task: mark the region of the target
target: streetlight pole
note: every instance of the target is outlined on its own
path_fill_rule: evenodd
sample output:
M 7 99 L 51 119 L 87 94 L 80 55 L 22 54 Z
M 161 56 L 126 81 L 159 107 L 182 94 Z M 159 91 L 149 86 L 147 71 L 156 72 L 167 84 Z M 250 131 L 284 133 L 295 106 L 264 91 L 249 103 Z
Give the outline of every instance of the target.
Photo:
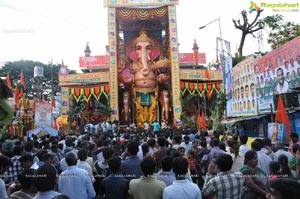
M 225 55 L 224 57 L 223 40 L 224 42 L 222 35 L 221 25 L 220 21 L 220 17 L 216 18 L 218 19 L 215 19 L 208 23 L 198 28 L 200 29 L 204 29 L 206 26 L 211 24 L 217 21 L 218 21 L 219 29 L 220 38 L 221 46 L 221 56 L 222 56 L 220 60 L 221 67 L 222 71 L 223 79 L 223 87 L 225 95 L 226 93 L 226 78 L 224 59 Z M 217 45 L 216 54 L 218 58 L 218 44 L 219 38 L 217 38 Z M 226 116 L 226 108 L 225 110 L 225 118 Z

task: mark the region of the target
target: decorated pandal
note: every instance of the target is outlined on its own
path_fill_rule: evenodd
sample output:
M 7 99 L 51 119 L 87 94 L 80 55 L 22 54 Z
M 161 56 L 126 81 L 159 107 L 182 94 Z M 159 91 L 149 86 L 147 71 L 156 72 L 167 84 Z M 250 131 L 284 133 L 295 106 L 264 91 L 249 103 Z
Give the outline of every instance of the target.
M 80 118 L 82 123 L 101 122 L 106 119 L 112 120 L 117 120 L 124 124 L 129 124 L 134 123 L 138 126 L 143 127 L 145 122 L 164 121 L 170 125 L 175 124 L 180 117 L 182 110 L 180 98 L 189 92 L 192 93 L 197 90 L 200 95 L 207 95 L 211 96 L 212 92 L 220 90 L 220 83 L 222 79 L 222 75 L 221 71 L 212 71 L 208 80 L 203 71 L 190 69 L 181 70 L 179 66 L 179 58 L 177 32 L 176 11 L 175 7 L 178 3 L 177 1 L 153 2 L 148 2 L 140 3 L 138 7 L 134 2 L 111 2 L 105 1 L 104 5 L 108 8 L 108 34 L 109 38 L 108 55 L 104 56 L 90 56 L 90 49 L 87 44 L 84 57 L 80 57 L 80 68 L 86 73 L 73 75 L 69 74 L 59 74 L 59 81 L 61 92 L 62 113 L 70 113 L 70 107 L 82 106 L 80 113 Z M 102 110 L 105 108 L 109 109 L 109 115 L 105 118 Z M 93 105 L 86 108 L 85 104 L 89 104 L 92 100 Z M 103 59 L 103 63 L 96 63 Z M 95 112 L 99 114 L 97 118 Z M 97 106 L 98 103 L 103 106 Z

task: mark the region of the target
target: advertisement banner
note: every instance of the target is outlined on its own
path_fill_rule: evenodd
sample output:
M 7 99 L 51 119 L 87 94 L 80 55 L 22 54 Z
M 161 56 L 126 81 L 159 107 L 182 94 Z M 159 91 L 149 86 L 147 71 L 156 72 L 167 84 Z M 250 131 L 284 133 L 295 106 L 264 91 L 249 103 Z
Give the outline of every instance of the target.
M 38 102 L 37 104 L 36 102 L 35 119 L 35 127 L 45 126 L 49 126 L 53 123 L 51 123 L 52 115 L 52 105 L 49 103 L 42 102 Z
M 81 69 L 108 69 L 109 67 L 109 56 L 105 55 L 99 55 L 99 56 L 81 57 L 79 59 L 79 64 Z
M 168 11 L 169 29 L 170 31 L 169 36 L 170 52 L 172 71 L 171 69 L 172 77 L 171 75 L 172 89 L 172 93 L 173 107 L 174 107 L 173 111 L 174 121 L 176 121 L 181 118 L 180 117 L 182 111 L 181 108 L 181 102 L 179 97 L 180 95 L 180 75 L 179 62 L 178 41 L 176 17 L 176 7 L 174 6 L 168 6 Z
M 257 108 L 256 91 L 254 79 L 254 64 L 255 59 L 252 57 L 250 57 L 236 65 L 232 70 L 230 78 L 230 84 L 227 83 L 227 94 L 231 91 L 232 99 L 232 116 L 250 116 L 257 115 Z
M 283 133 L 284 125 L 279 123 L 268 123 L 268 137 L 272 142 L 273 143 L 278 142 L 282 142 L 283 140 Z
M 109 73 L 108 71 L 104 71 L 102 72 L 87 73 L 81 74 L 75 74 L 63 75 L 59 75 L 59 84 L 60 86 L 75 85 L 82 85 L 82 83 L 105 83 L 109 82 Z
M 67 114 L 69 110 L 69 88 L 67 87 L 61 87 L 61 114 Z
M 195 65 L 196 60 L 194 54 L 195 53 L 179 53 L 179 61 L 180 65 L 184 65 L 186 64 L 191 65 Z M 206 54 L 204 53 L 197 53 L 198 59 L 198 64 L 206 64 Z
M 113 120 L 119 120 L 119 115 L 118 92 L 119 88 L 117 76 L 118 76 L 117 67 L 117 57 L 118 51 L 117 47 L 120 47 L 116 45 L 118 43 L 117 30 L 116 9 L 114 8 L 109 8 L 108 12 L 109 14 L 108 22 L 109 26 L 108 25 L 109 44 L 110 54 L 109 59 L 110 57 L 109 64 L 110 68 L 109 73 L 110 74 L 106 76 L 113 77 L 109 79 L 110 93 L 110 104 L 111 112 L 112 114 L 110 119 Z
M 183 80 L 208 80 L 207 76 L 206 78 L 205 70 L 201 70 L 185 69 L 180 69 L 180 79 Z M 211 81 L 222 81 L 222 71 L 209 71 L 210 82 Z
M 258 102 L 258 112 L 261 113 L 266 112 L 270 112 L 270 104 L 273 104 L 273 95 L 291 92 L 293 91 L 293 88 L 299 87 L 300 77 L 300 36 L 279 47 L 261 58 L 256 60 L 254 64 L 255 80 L 257 91 L 257 96 L 260 100 Z

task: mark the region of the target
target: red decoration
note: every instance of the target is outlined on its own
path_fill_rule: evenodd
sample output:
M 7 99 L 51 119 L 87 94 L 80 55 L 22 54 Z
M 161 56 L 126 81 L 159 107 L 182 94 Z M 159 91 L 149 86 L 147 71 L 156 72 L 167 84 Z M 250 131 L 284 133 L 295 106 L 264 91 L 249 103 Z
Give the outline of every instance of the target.
M 194 89 L 194 83 L 189 83 L 189 88 L 192 93 Z
M 104 89 L 107 94 L 109 91 L 109 84 L 105 84 Z
M 53 108 L 56 108 L 55 99 L 54 95 L 52 93 L 52 97 L 51 102 Z
M 19 93 L 18 86 L 16 86 L 15 91 L 14 97 L 15 99 L 15 103 L 17 107 L 19 103 Z
M 198 130 L 202 129 L 201 128 L 201 123 L 200 112 L 198 112 L 197 117 L 197 122 Z
M 57 123 L 55 118 L 53 122 L 53 128 L 57 130 L 58 130 L 58 128 Z
M 203 88 L 203 84 L 201 83 L 199 83 L 198 86 L 199 91 L 202 92 Z
M 25 83 L 24 76 L 23 72 L 22 73 L 21 71 L 20 82 L 25 88 Z
M 91 93 L 91 92 L 90 88 L 84 88 L 84 94 L 87 99 L 90 95 Z
M 181 81 L 180 84 L 181 89 L 183 90 L 185 86 L 185 82 Z
M 205 75 L 208 81 L 210 81 L 210 73 L 208 69 L 205 70 Z
M 10 89 L 12 89 L 12 87 L 9 73 L 8 72 L 6 81 L 7 83 L 7 87 Z
M 201 122 L 201 126 L 203 130 L 206 130 L 206 122 L 205 115 L 204 111 L 206 110 L 202 110 Z
M 220 90 L 220 83 L 217 83 L 216 86 L 217 90 Z
M 18 95 L 20 99 L 23 95 L 23 89 L 22 87 Z

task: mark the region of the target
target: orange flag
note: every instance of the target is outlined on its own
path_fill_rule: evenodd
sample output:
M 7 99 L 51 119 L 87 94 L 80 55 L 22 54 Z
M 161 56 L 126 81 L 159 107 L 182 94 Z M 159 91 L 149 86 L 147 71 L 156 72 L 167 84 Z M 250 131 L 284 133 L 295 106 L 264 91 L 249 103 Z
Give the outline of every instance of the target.
M 285 124 L 286 128 L 286 131 L 288 135 L 289 138 L 290 136 L 290 125 L 285 109 L 283 101 L 280 95 L 278 97 L 278 101 L 276 115 L 276 121 L 280 122 L 284 124 Z
M 208 69 L 205 70 L 205 75 L 208 81 L 210 81 L 210 73 Z
M 203 108 L 202 112 L 201 121 L 201 125 L 204 131 L 205 129 L 206 131 L 206 122 L 205 115 L 204 111 L 205 111 Z
M 54 95 L 52 93 L 52 97 L 51 102 L 53 108 L 56 108 L 55 99 Z
M 33 113 L 35 113 L 36 103 L 37 102 L 33 101 L 32 110 Z
M 198 130 L 202 129 L 201 128 L 201 123 L 200 112 L 198 112 L 197 117 L 197 122 Z
M 58 128 L 57 123 L 55 118 L 53 122 L 53 128 L 57 130 L 58 130 Z
M 23 90 L 22 87 L 18 95 L 20 99 L 23 95 Z
M 15 103 L 17 107 L 19 103 L 19 93 L 18 86 L 16 86 L 15 91 L 14 97 L 15 99 Z
M 25 88 L 25 83 L 23 71 L 22 70 L 20 78 L 20 82 Z
M 7 83 L 7 87 L 10 89 L 12 89 L 11 80 L 10 79 L 10 75 L 8 72 L 7 76 L 7 80 L 6 78 Z

